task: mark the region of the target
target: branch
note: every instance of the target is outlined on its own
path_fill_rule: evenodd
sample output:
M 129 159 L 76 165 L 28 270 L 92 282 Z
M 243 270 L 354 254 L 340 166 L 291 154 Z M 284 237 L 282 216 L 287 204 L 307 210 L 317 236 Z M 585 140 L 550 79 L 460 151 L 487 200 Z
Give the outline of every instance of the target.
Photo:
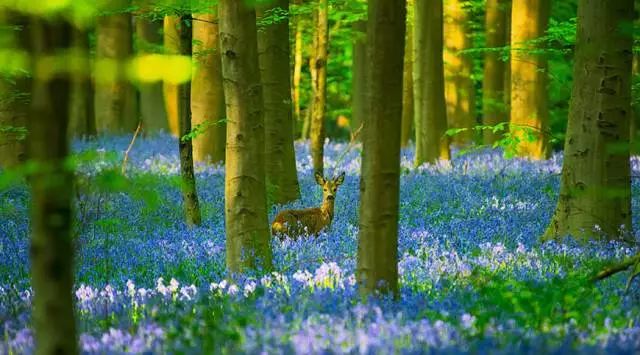
M 606 268 L 591 278 L 591 282 L 596 282 L 602 280 L 618 273 L 626 270 L 640 262 L 640 253 L 624 261 Z
M 129 154 L 134 144 L 136 139 L 142 128 L 142 121 L 140 121 L 135 132 L 129 145 L 126 151 L 125 152 L 121 169 L 122 175 L 126 175 L 126 167 L 128 160 Z

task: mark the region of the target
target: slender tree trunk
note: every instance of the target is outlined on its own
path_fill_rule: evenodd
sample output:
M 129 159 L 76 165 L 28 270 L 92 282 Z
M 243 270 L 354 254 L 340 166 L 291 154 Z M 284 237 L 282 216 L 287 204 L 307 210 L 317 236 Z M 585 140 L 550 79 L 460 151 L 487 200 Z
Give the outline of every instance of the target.
M 580 0 L 578 7 L 577 41 L 574 68 L 574 79 L 565 147 L 559 200 L 554 216 L 542 240 L 558 239 L 570 235 L 577 239 L 585 240 L 602 238 L 615 239 L 632 235 L 631 212 L 631 192 L 629 146 L 629 120 L 631 116 L 631 106 L 632 35 L 620 29 L 633 21 L 634 0 L 603 1 L 599 0 Z
M 96 134 L 95 117 L 95 113 L 93 109 L 94 102 L 93 93 L 93 84 L 88 74 L 90 70 L 89 54 L 90 52 L 89 43 L 89 37 L 87 31 L 83 29 L 74 28 L 73 33 L 73 43 L 74 51 L 78 57 L 78 61 L 81 67 L 78 74 L 74 75 L 72 83 L 71 93 L 69 125 L 67 134 L 68 138 L 93 136 Z
M 197 193 L 196 182 L 194 171 L 192 140 L 179 138 L 179 146 L 183 200 L 186 223 L 189 226 L 196 226 L 201 224 L 201 215 Z M 179 137 L 184 137 L 191 132 L 191 82 L 188 81 L 178 86 L 178 108 L 180 133 Z M 178 25 L 180 44 L 180 54 L 184 56 L 191 56 L 192 52 L 192 23 L 191 14 L 180 17 Z
M 315 75 L 312 79 L 313 96 L 311 110 L 310 126 L 311 152 L 313 163 L 314 172 L 323 175 L 324 166 L 323 162 L 324 154 L 325 128 L 326 104 L 326 89 L 328 46 L 328 0 L 317 0 L 317 5 L 314 16 L 315 20 L 314 49 L 313 58 L 310 65 L 314 67 Z
M 505 82 L 506 70 L 509 64 L 504 62 L 501 58 L 501 53 L 496 51 L 490 51 L 485 53 L 485 57 L 483 87 L 483 124 L 494 126 L 503 122 L 507 122 L 507 117 L 505 103 Z M 507 3 L 511 0 L 487 0 L 486 9 L 485 25 L 486 31 L 486 47 L 492 48 L 504 47 L 507 43 L 507 25 L 508 7 Z M 484 139 L 484 144 L 491 145 L 502 138 L 503 132 L 494 132 L 490 130 L 483 131 Z
M 29 108 L 29 95 L 31 83 L 28 78 L 18 75 L 0 76 L 0 168 L 13 168 L 25 161 L 27 153 L 25 133 Z M 21 48 L 30 40 L 26 17 L 0 9 L 0 26 L 3 27 L 0 34 L 6 42 L 6 46 L 10 48 Z
M 508 55 L 508 59 L 505 64 L 504 77 L 504 85 L 503 83 L 504 91 L 504 103 L 506 119 L 507 122 L 510 122 L 511 93 L 511 55 L 510 51 L 506 54 Z M 511 27 L 512 5 L 512 0 L 507 0 L 506 5 L 506 16 L 505 37 L 506 45 L 511 45 Z
M 520 140 L 516 148 L 519 156 L 535 159 L 545 159 L 549 154 L 548 137 L 549 121 L 547 87 L 548 81 L 547 60 L 543 55 L 532 53 L 536 46 L 529 42 L 544 35 L 548 24 L 550 8 L 550 0 L 513 0 L 512 14 L 511 51 L 511 94 L 510 117 L 510 131 Z
M 403 101 L 402 116 L 401 139 L 401 147 L 407 147 L 411 139 L 414 117 L 413 69 L 413 64 L 414 60 L 413 55 L 413 14 L 414 0 L 407 0 L 406 4 L 407 14 L 404 56 L 403 77 Z
M 458 146 L 465 146 L 473 143 L 473 132 L 471 128 L 475 126 L 475 92 L 474 83 L 471 77 L 473 69 L 473 63 L 470 57 L 458 52 L 472 47 L 471 39 L 468 34 L 467 24 L 469 20 L 469 16 L 463 6 L 463 0 L 445 0 L 444 15 L 444 47 L 445 93 L 448 123 L 449 128 L 468 129 L 453 136 L 452 143 Z
M 164 103 L 162 82 L 156 82 L 154 83 L 139 83 L 140 107 L 140 113 L 145 132 L 151 133 L 169 130 L 167 115 Z M 162 32 L 163 23 L 159 20 L 150 20 L 140 16 L 135 19 L 136 25 L 136 32 L 138 39 L 138 49 L 140 54 L 151 54 L 161 52 L 158 47 L 162 46 L 163 42 Z
M 293 129 L 294 123 L 292 115 L 291 98 L 289 32 L 289 24 L 286 17 L 279 22 L 271 24 L 258 33 L 258 43 L 260 70 L 260 75 L 263 85 L 265 133 L 266 171 L 266 179 L 269 190 L 273 192 L 272 200 L 276 203 L 285 203 L 298 199 L 300 195 L 297 175 L 295 154 L 293 142 Z M 269 5 L 260 7 L 260 16 L 263 16 L 273 9 L 279 8 L 289 13 L 289 0 L 276 0 Z
M 136 129 L 138 121 L 137 114 L 137 100 L 134 87 L 127 81 L 124 68 L 127 60 L 132 56 L 133 47 L 132 40 L 132 26 L 131 15 L 126 13 L 120 13 L 101 17 L 97 20 L 97 30 L 96 59 L 113 61 L 117 62 L 117 69 L 113 76 L 113 80 L 108 80 L 96 83 L 94 102 L 97 132 L 101 134 L 114 133 L 132 132 Z M 130 0 L 119 0 L 110 2 L 110 10 L 119 11 L 130 5 Z
M 172 135 L 177 136 L 179 135 L 178 101 L 178 85 L 168 82 L 163 82 L 163 86 L 165 109 L 167 115 L 169 131 Z M 166 55 L 174 55 L 178 54 L 180 49 L 179 40 L 179 30 L 178 32 L 179 17 L 175 16 L 165 16 L 163 24 L 163 41 Z
M 434 163 L 440 160 L 450 160 L 449 140 L 445 133 L 447 129 L 447 118 L 444 88 L 443 55 L 443 7 L 442 0 L 432 1 L 415 1 L 414 44 L 414 85 L 416 145 L 416 153 L 415 162 L 416 166 L 426 163 Z
M 631 111 L 632 115 L 630 121 L 630 140 L 632 153 L 638 152 L 635 146 L 636 142 L 637 124 L 638 112 L 637 114 L 636 109 L 632 104 L 632 109 Z M 634 52 L 633 58 L 632 69 L 632 85 L 634 80 L 640 72 L 640 59 L 638 54 Z
M 67 130 L 72 76 L 68 71 L 55 73 L 51 76 L 43 72 L 50 68 L 41 68 L 34 71 L 31 111 L 29 116 L 29 155 L 39 169 L 30 178 L 32 203 L 31 212 L 32 236 L 30 250 L 32 285 L 34 293 L 33 318 L 35 336 L 36 354 L 73 354 L 78 353 L 72 292 L 73 282 L 73 252 L 71 232 L 73 175 L 65 165 L 68 153 Z M 31 23 L 32 39 L 32 55 L 35 60 L 72 49 L 72 28 L 70 24 L 59 19 L 52 19 L 48 22 L 35 18 Z
M 367 91 L 368 85 L 366 77 L 367 73 L 367 52 L 366 39 L 367 21 L 362 20 L 354 23 L 353 28 L 354 35 L 353 48 L 352 88 L 351 96 L 352 98 L 352 118 L 350 126 L 352 131 L 357 130 L 364 121 L 366 117 Z
M 222 71 L 219 47 L 219 28 L 217 15 L 209 14 L 198 14 L 196 18 L 203 21 L 193 21 L 193 32 L 195 43 L 194 59 L 197 64 L 192 83 L 193 88 L 191 106 L 193 114 L 192 121 L 194 127 L 201 127 L 205 130 L 194 139 L 194 160 L 200 162 L 223 163 L 225 156 L 226 133 L 224 93 L 222 79 Z
M 226 246 L 226 260 L 229 271 L 234 273 L 249 269 L 269 270 L 272 265 L 272 256 L 268 226 L 266 204 L 263 99 L 258 61 L 256 19 L 255 10 L 243 2 L 234 0 L 219 0 L 220 35 L 224 86 L 227 114 L 227 137 L 225 187 L 225 220 L 227 241 Z
M 303 118 L 301 115 L 300 88 L 303 60 L 303 27 L 301 18 L 299 15 L 294 17 L 295 30 L 294 39 L 294 58 L 292 92 L 294 115 L 295 122 L 302 125 Z M 302 0 L 294 0 L 294 4 L 298 6 L 302 4 Z
M 403 60 L 406 18 L 405 0 L 374 0 L 369 2 L 368 51 L 369 70 L 368 74 L 370 89 L 363 147 L 360 213 L 360 229 L 358 243 L 357 276 L 360 292 L 364 295 L 370 295 L 377 289 L 398 295 L 398 270 L 397 266 L 400 154 L 402 106 Z

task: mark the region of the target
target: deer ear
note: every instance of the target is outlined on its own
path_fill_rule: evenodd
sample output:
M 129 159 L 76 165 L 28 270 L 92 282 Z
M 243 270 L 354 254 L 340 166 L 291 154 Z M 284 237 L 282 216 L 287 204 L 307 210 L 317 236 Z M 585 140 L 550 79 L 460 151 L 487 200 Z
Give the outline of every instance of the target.
M 317 172 L 314 175 L 316 183 L 319 185 L 324 185 L 325 181 L 325 180 L 321 174 Z
M 343 184 L 345 176 L 345 172 L 342 172 L 335 180 L 336 185 L 340 185 Z

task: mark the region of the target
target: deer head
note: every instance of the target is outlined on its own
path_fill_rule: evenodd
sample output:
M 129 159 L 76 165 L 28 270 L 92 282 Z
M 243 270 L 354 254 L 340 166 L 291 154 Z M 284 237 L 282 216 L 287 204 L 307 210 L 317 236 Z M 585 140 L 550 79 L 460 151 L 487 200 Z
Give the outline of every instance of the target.
M 321 175 L 319 173 L 315 173 L 315 179 L 317 184 L 323 188 L 323 201 L 334 201 L 337 191 L 338 187 L 344 183 L 345 174 L 343 171 L 339 176 L 332 179 L 326 179 Z

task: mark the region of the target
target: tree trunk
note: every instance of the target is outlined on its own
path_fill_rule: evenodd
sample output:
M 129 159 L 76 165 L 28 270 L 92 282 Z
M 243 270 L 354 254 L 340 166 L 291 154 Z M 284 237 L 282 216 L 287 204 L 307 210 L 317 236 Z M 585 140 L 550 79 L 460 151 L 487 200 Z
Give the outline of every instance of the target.
M 118 69 L 113 73 L 109 73 L 105 76 L 111 79 L 96 82 L 94 101 L 96 130 L 100 134 L 132 132 L 136 129 L 138 121 L 135 89 L 128 81 L 125 74 L 125 65 L 132 55 L 133 48 L 132 39 L 132 26 L 131 15 L 127 13 L 119 13 L 98 18 L 96 32 L 96 60 L 103 60 L 115 61 Z M 110 3 L 110 10 L 118 11 L 130 5 L 130 0 L 118 0 Z
M 406 9 L 407 7 L 407 14 L 404 56 L 403 77 L 403 101 L 402 116 L 401 139 L 401 147 L 407 147 L 410 142 L 414 118 L 413 68 L 413 14 L 414 0 L 407 0 Z
M 368 33 L 368 79 L 369 86 L 368 115 L 364 128 L 365 132 L 363 146 L 360 213 L 360 229 L 358 241 L 357 268 L 357 277 L 360 292 L 366 297 L 378 289 L 398 295 L 398 274 L 397 261 L 400 163 L 400 146 L 402 107 L 403 59 L 406 18 L 405 0 L 374 0 L 369 3 L 368 16 L 369 20 Z
M 493 126 L 503 122 L 507 122 L 507 117 L 505 103 L 505 72 L 509 64 L 504 62 L 501 58 L 501 53 L 496 51 L 487 51 L 485 55 L 483 87 L 483 124 Z M 491 48 L 497 48 L 506 46 L 508 42 L 507 37 L 507 28 L 508 4 L 509 0 L 487 0 L 486 9 L 485 25 L 486 31 L 486 47 Z M 491 145 L 502 138 L 504 132 L 494 132 L 491 130 L 483 130 L 484 144 Z
M 198 20 L 193 22 L 193 34 L 195 41 L 194 59 L 197 64 L 192 83 L 193 88 L 191 106 L 193 115 L 192 122 L 194 127 L 201 127 L 205 130 L 197 135 L 193 141 L 194 149 L 194 159 L 198 162 L 223 163 L 225 156 L 226 133 L 224 93 L 222 79 L 222 71 L 219 47 L 219 28 L 217 15 L 209 14 L 194 15 Z
M 416 144 L 415 164 L 418 166 L 424 163 L 434 163 L 440 160 L 450 160 L 449 140 L 445 133 L 447 129 L 447 118 L 444 88 L 443 55 L 443 7 L 442 0 L 416 1 L 414 11 L 415 20 L 414 25 L 414 89 Z
M 0 79 L 0 168 L 12 168 L 26 161 L 26 121 L 29 109 L 29 95 L 31 83 L 29 79 L 20 75 L 2 75 Z M 0 9 L 0 24 L 5 26 L 4 32 L 6 44 L 9 48 L 23 48 L 30 38 L 28 31 L 28 18 Z M 13 29 L 12 33 L 5 32 L 8 28 Z
M 268 190 L 272 192 L 272 201 L 276 203 L 285 203 L 298 199 L 300 195 L 297 175 L 295 154 L 293 142 L 293 129 L 294 123 L 292 115 L 291 100 L 289 32 L 289 24 L 286 17 L 279 22 L 271 24 L 258 33 L 258 43 L 260 70 L 260 75 L 263 85 L 264 113 L 265 128 L 266 178 Z M 275 9 L 279 8 L 289 13 L 289 0 L 275 0 L 270 5 L 260 7 L 260 17 Z
M 511 94 L 510 117 L 510 129 L 513 135 L 520 140 L 516 147 L 517 154 L 522 157 L 541 159 L 548 157 L 550 150 L 548 144 L 549 119 L 547 89 L 548 78 L 547 67 L 547 60 L 544 55 L 531 53 L 536 49 L 536 45 L 529 42 L 544 35 L 548 24 L 550 8 L 550 0 L 514 0 L 512 10 L 511 55 Z
M 634 5 L 632 0 L 603 1 L 597 0 L 580 0 L 578 7 L 577 41 L 574 68 L 574 79 L 565 147 L 559 200 L 554 216 L 542 240 L 559 239 L 568 235 L 581 240 L 604 238 L 615 239 L 632 236 L 631 213 L 631 193 L 629 143 L 629 122 L 631 114 L 632 35 L 621 31 L 622 27 L 632 22 Z
M 140 103 L 140 112 L 141 118 L 145 132 L 150 133 L 156 133 L 162 131 L 167 132 L 169 128 L 168 123 L 167 115 L 164 104 L 163 89 L 161 82 L 147 83 L 144 82 L 139 84 Z M 156 20 L 150 20 L 143 17 L 136 17 L 136 32 L 138 39 L 138 49 L 140 54 L 151 54 L 161 52 L 157 49 L 163 44 L 162 31 L 162 21 Z
M 220 34 L 220 49 L 222 54 L 222 65 L 227 117 L 227 132 L 225 194 L 226 256 L 227 268 L 233 273 L 251 269 L 269 270 L 272 265 L 272 257 L 267 217 L 265 177 L 265 169 L 263 100 L 258 61 L 256 19 L 255 10 L 243 2 L 234 0 L 219 0 Z
M 32 236 L 30 250 L 32 285 L 34 293 L 33 318 L 35 334 L 36 354 L 73 354 L 78 353 L 74 313 L 73 282 L 73 252 L 71 231 L 73 175 L 66 165 L 68 153 L 67 131 L 71 85 L 71 74 L 65 70 L 53 74 L 41 72 L 35 69 L 31 109 L 29 120 L 29 155 L 38 168 L 30 177 L 32 203 L 31 214 Z M 48 22 L 35 18 L 31 23 L 32 39 L 32 55 L 35 60 L 71 49 L 73 31 L 69 23 L 60 20 Z M 50 68 L 41 68 L 44 72 Z
M 186 224 L 191 227 L 196 226 L 201 224 L 201 215 L 197 193 L 193 159 L 193 147 L 191 139 L 185 139 L 179 138 L 179 147 L 180 161 L 182 184 L 182 192 Z M 186 82 L 178 85 L 178 96 L 179 100 L 178 104 L 179 124 L 180 131 L 179 137 L 184 137 L 191 132 L 191 81 Z M 178 25 L 180 44 L 180 54 L 184 56 L 191 56 L 192 52 L 192 23 L 191 14 L 180 17 Z
M 303 30 L 301 16 L 299 15 L 294 17 L 295 36 L 294 39 L 294 59 L 292 89 L 293 106 L 294 112 L 294 117 L 296 124 L 302 125 L 303 118 L 301 114 L 300 89 L 300 84 L 302 76 L 303 54 Z M 294 3 L 298 6 L 302 4 L 302 0 L 294 0 Z
M 167 115 L 169 131 L 172 135 L 177 136 L 179 135 L 178 101 L 178 86 L 179 85 L 164 81 L 163 86 L 165 109 Z M 165 53 L 169 55 L 174 55 L 178 54 L 180 50 L 178 25 L 179 23 L 179 17 L 175 16 L 165 16 L 163 24 L 163 40 Z
M 448 128 L 468 129 L 453 136 L 452 143 L 458 146 L 466 146 L 473 143 L 473 133 L 472 129 L 475 125 L 475 92 L 474 83 L 471 77 L 473 69 L 473 63 L 470 57 L 458 52 L 472 47 L 471 39 L 468 34 L 467 24 L 469 20 L 469 16 L 463 8 L 463 0 L 445 0 L 444 15 L 444 47 L 445 93 L 448 123 Z
M 323 162 L 324 154 L 325 127 L 326 105 L 326 89 L 328 46 L 328 0 L 317 0 L 317 5 L 314 16 L 315 18 L 314 51 L 311 64 L 314 68 L 315 74 L 312 78 L 312 83 L 313 95 L 311 109 L 310 128 L 311 150 L 314 172 L 323 175 L 324 166 Z
M 366 77 L 367 73 L 367 52 L 366 39 L 367 21 L 362 20 L 354 23 L 353 28 L 354 35 L 353 48 L 352 86 L 352 90 L 351 94 L 352 100 L 352 119 L 350 125 L 352 131 L 357 130 L 364 121 L 366 117 L 367 91 L 368 85 Z
M 505 64 L 504 77 L 504 103 L 506 119 L 507 122 L 510 122 L 511 91 L 511 55 L 510 51 L 506 54 L 508 55 L 508 59 Z M 505 17 L 506 15 L 505 37 L 506 45 L 511 45 L 511 32 L 512 0 L 507 0 L 506 6 L 506 10 Z
M 89 54 L 90 52 L 88 31 L 75 28 L 73 30 L 73 44 L 74 50 L 82 67 L 79 73 L 74 75 L 72 83 L 71 93 L 69 125 L 67 134 L 68 138 L 93 136 L 96 134 L 95 119 L 95 113 L 93 109 L 94 102 L 93 93 L 93 84 L 90 78 L 87 74 L 90 70 Z

